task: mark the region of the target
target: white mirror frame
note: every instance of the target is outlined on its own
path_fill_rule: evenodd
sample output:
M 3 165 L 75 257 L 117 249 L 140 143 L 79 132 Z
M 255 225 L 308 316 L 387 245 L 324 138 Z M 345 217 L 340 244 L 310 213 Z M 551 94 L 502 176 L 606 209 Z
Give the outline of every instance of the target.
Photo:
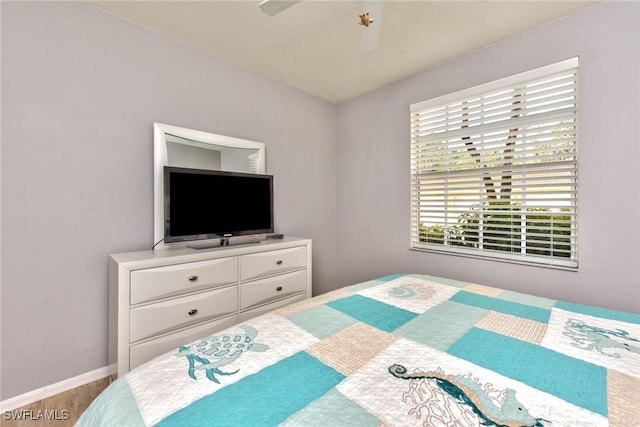
M 183 247 L 192 242 L 164 244 L 164 167 L 169 165 L 167 145 L 167 134 L 188 140 L 195 141 L 200 148 L 206 148 L 207 143 L 214 150 L 220 147 L 231 149 L 256 150 L 258 154 L 257 165 L 257 173 L 266 174 L 266 152 L 264 143 L 195 130 L 154 122 L 154 249 L 166 249 L 172 247 Z

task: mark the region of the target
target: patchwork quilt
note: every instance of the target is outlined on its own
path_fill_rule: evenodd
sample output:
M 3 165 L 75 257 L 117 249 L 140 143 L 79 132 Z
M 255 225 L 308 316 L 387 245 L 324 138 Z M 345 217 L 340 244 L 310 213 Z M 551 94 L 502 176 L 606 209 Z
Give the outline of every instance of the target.
M 346 426 L 640 426 L 640 315 L 574 304 L 516 293 L 491 287 L 422 275 L 396 275 L 361 283 L 294 304 L 178 348 L 143 365 L 115 381 L 92 404 L 78 421 L 78 426 Z

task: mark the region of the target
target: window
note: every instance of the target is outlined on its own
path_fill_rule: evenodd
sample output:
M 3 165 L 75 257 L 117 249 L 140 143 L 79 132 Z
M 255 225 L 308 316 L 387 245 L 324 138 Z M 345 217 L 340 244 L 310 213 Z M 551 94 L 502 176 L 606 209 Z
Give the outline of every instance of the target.
M 411 248 L 446 252 L 563 267 L 577 267 L 577 83 L 578 58 L 569 60 L 420 103 L 411 106 Z

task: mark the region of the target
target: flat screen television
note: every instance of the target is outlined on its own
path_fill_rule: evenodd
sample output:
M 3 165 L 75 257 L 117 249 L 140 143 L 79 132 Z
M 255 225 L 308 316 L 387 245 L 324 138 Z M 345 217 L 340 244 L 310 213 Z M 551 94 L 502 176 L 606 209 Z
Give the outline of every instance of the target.
M 235 236 L 269 233 L 274 233 L 273 206 L 273 176 L 268 175 L 164 166 L 164 220 L 165 228 L 164 239 L 166 243 L 218 238 L 225 239 Z

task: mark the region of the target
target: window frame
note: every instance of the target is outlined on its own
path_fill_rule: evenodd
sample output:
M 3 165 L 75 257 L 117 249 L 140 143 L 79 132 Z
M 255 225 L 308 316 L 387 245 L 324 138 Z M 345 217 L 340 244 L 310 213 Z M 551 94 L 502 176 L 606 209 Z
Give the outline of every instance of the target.
M 566 60 L 430 99 L 412 104 L 410 110 L 410 249 L 414 250 L 440 253 L 538 266 L 571 270 L 577 270 L 578 264 L 578 114 L 579 107 L 578 96 L 578 81 L 579 59 L 575 57 Z M 574 82 L 572 128 L 575 133 L 572 147 L 574 151 L 571 170 L 573 182 L 568 192 L 573 193 L 569 215 L 569 257 L 561 257 L 556 255 L 555 242 L 556 225 L 551 225 L 548 233 L 550 238 L 549 243 L 551 255 L 536 255 L 534 246 L 526 247 L 536 240 L 527 239 L 526 225 L 530 215 L 534 216 L 535 209 L 520 207 L 520 252 L 512 252 L 500 250 L 486 250 L 481 247 L 486 244 L 487 239 L 479 236 L 487 232 L 479 221 L 477 226 L 478 239 L 477 244 L 480 248 L 468 249 L 464 247 L 445 244 L 451 223 L 443 218 L 443 243 L 430 243 L 424 240 L 420 241 L 421 211 L 425 198 L 421 193 L 424 170 L 420 170 L 414 155 L 421 135 L 415 124 L 417 115 L 435 108 L 443 108 L 455 103 L 462 103 L 470 99 L 504 89 L 514 89 L 523 85 L 559 73 L 563 73 L 575 69 Z M 457 132 L 448 130 L 443 133 L 443 140 L 452 139 L 448 135 Z M 478 190 L 479 199 L 485 200 L 485 188 Z M 485 169 L 479 168 L 475 178 L 479 180 Z M 447 177 L 443 177 L 443 182 L 447 182 L 449 176 L 458 172 L 448 172 Z M 560 159 L 549 163 L 555 167 L 560 164 Z M 446 211 L 452 203 L 445 203 L 442 209 Z M 526 173 L 527 167 L 521 167 L 522 175 Z M 466 126 L 461 125 L 457 130 L 458 134 Z M 553 211 L 549 211 L 549 218 L 555 217 Z M 539 226 L 529 225 L 529 231 Z M 516 233 L 511 227 L 511 236 Z M 524 186 L 526 190 L 526 181 L 523 177 Z M 479 214 L 480 222 L 484 218 Z M 518 104 L 512 100 L 511 105 Z M 516 132 L 523 131 L 519 127 Z M 440 171 L 432 174 L 444 173 Z

